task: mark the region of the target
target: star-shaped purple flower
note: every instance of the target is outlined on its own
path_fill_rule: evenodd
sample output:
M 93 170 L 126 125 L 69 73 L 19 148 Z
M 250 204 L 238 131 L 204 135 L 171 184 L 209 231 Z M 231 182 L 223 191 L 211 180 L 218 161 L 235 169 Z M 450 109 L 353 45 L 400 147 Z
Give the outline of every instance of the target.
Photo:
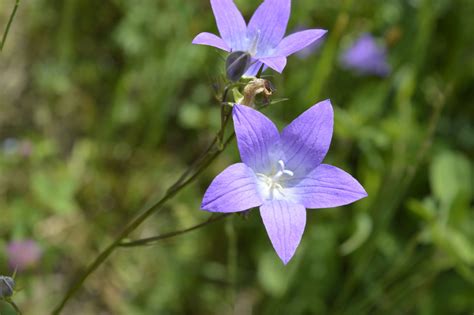
M 329 148 L 333 131 L 333 111 L 330 101 L 326 100 L 313 106 L 297 118 L 280 133 L 274 124 L 265 116 L 252 108 L 241 105 L 234 105 L 233 114 L 234 125 L 241 157 L 243 162 L 231 165 L 215 178 L 206 192 L 202 202 L 202 209 L 207 211 L 229 213 L 242 211 L 260 206 L 260 213 L 272 244 L 281 260 L 286 264 L 293 256 L 300 242 L 306 223 L 306 208 L 325 208 L 341 206 L 351 203 L 367 196 L 365 190 L 352 176 L 340 169 L 326 164 L 321 164 Z
M 198 35 L 193 39 L 193 44 L 198 44 L 212 46 L 229 52 L 240 51 L 248 52 L 252 57 L 253 62 L 246 75 L 256 75 L 259 69 L 263 64 L 281 73 L 286 65 L 286 57 L 306 47 L 324 35 L 328 31 L 319 29 L 304 30 L 290 35 L 284 38 L 291 10 L 291 0 L 265 0 L 256 11 L 247 25 L 242 15 L 232 0 L 211 0 L 211 4 L 221 37 L 205 32 Z
M 343 54 L 341 58 L 341 63 L 345 68 L 352 69 L 363 75 L 374 75 L 383 77 L 388 75 L 390 72 L 390 66 L 387 61 L 386 48 L 383 46 L 377 44 L 373 36 L 369 34 L 364 34 L 351 45 Z

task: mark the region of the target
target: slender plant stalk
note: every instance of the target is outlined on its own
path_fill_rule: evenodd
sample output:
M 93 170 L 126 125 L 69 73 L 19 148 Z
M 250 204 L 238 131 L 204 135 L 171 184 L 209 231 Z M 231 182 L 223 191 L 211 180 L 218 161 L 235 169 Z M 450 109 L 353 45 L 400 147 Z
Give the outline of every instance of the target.
M 9 19 L 5 30 L 4 32 L 0 46 L 0 51 L 3 51 L 4 46 L 12 23 L 17 11 L 20 1 L 21 0 L 16 0 L 15 4 Z
M 101 266 L 110 255 L 119 247 L 131 247 L 122 241 L 126 238 L 148 218 L 153 214 L 162 210 L 164 204 L 173 197 L 180 191 L 195 180 L 222 152 L 235 137 L 235 131 L 223 142 L 225 130 L 230 120 L 231 111 L 225 105 L 227 97 L 228 91 L 231 86 L 227 86 L 222 97 L 221 104 L 221 114 L 222 120 L 221 127 L 208 149 L 191 165 L 175 183 L 168 188 L 164 196 L 144 207 L 140 212 L 141 214 L 131 221 L 109 246 L 104 249 L 89 266 L 86 270 L 70 287 L 61 301 L 52 313 L 54 315 L 60 314 L 71 297 L 78 292 L 85 281 L 97 268 Z M 200 227 L 192 227 L 187 230 L 172 232 L 167 235 L 158 236 L 157 238 L 168 238 L 186 233 Z M 201 226 L 206 226 L 209 222 Z
M 125 228 L 107 248 L 101 252 L 101 253 L 79 278 L 69 289 L 66 294 L 52 314 L 60 314 L 68 301 L 80 288 L 84 282 L 98 267 L 102 265 L 109 256 L 121 245 L 122 241 L 145 221 L 151 215 L 161 210 L 166 202 L 173 197 L 180 191 L 195 180 L 207 167 L 211 162 L 215 160 L 225 148 L 234 138 L 235 134 L 231 134 L 224 143 L 222 148 L 214 148 L 214 150 L 210 150 L 204 163 L 200 164 L 199 166 L 189 178 L 176 185 L 176 183 L 169 188 L 164 196 L 144 209 L 141 214 L 128 224 Z
M 237 289 L 236 291 L 237 285 L 236 286 L 237 280 L 237 237 L 233 220 L 228 220 L 226 223 L 225 230 L 228 240 L 227 265 L 228 269 L 227 271 L 228 283 L 230 284 L 228 288 L 228 296 L 230 304 L 234 311 Z
M 7 298 L 3 300 L 7 303 L 16 311 L 17 315 L 22 315 L 22 313 L 18 306 L 13 301 L 11 298 Z
M 188 228 L 159 235 L 157 236 L 131 241 L 126 242 L 122 242 L 118 245 L 121 247 L 129 247 L 148 246 L 156 244 L 159 241 L 177 236 L 179 236 L 192 231 L 205 227 L 213 223 L 221 220 L 226 218 L 232 214 L 226 214 L 216 215 L 214 214 L 209 217 L 209 219 L 201 223 Z
M 354 0 L 345 0 L 342 5 L 342 8 L 337 17 L 335 23 L 330 32 L 320 58 L 316 66 L 313 78 L 308 84 L 306 98 L 311 100 L 320 99 L 323 89 L 335 67 L 333 66 L 337 56 L 339 43 L 350 21 L 350 13 Z

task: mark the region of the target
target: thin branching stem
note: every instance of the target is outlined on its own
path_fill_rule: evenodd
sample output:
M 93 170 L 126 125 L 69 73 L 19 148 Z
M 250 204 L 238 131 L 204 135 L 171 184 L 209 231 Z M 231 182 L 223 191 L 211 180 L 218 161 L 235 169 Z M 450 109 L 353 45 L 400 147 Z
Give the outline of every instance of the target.
M 210 145 L 205 151 L 183 174 L 175 183 L 168 188 L 164 196 L 153 202 L 149 205 L 143 208 L 140 215 L 130 222 L 125 228 L 108 247 L 104 249 L 88 267 L 84 273 L 74 282 L 68 290 L 65 295 L 52 314 L 60 314 L 64 307 L 71 297 L 77 293 L 87 278 L 104 263 L 107 258 L 119 247 L 123 247 L 123 240 L 126 238 L 144 222 L 149 216 L 162 210 L 164 204 L 173 197 L 180 191 L 195 180 L 221 153 L 226 147 L 235 137 L 235 132 L 224 141 L 220 143 L 220 138 L 223 134 L 222 129 L 226 128 L 229 119 L 225 119 L 217 135 Z M 178 233 L 174 232 L 173 235 L 166 235 L 167 238 L 185 233 L 186 232 Z
M 16 0 L 14 7 L 10 16 L 6 27 L 4 33 L 2 37 L 2 40 L 0 44 L 0 51 L 3 51 L 4 46 L 12 23 L 17 11 L 20 1 L 21 0 Z
M 145 238 L 126 242 L 122 242 L 118 245 L 121 247 L 129 247 L 148 246 L 156 244 L 159 241 L 170 238 L 182 235 L 187 233 L 207 226 L 213 223 L 222 220 L 231 215 L 229 214 L 223 214 L 219 215 L 213 214 L 205 221 L 199 224 L 192 226 L 188 228 L 167 233 L 152 237 Z
M 224 131 L 227 126 L 230 119 L 231 111 L 227 111 L 226 108 L 221 108 L 222 112 L 226 117 L 222 121 L 221 127 L 215 138 L 207 149 L 183 174 L 174 184 L 169 187 L 164 196 L 144 207 L 140 212 L 141 214 L 131 221 L 109 246 L 105 248 L 87 268 L 83 274 L 72 284 L 56 308 L 52 313 L 53 315 L 60 314 L 71 297 L 75 295 L 89 276 L 104 263 L 107 258 L 119 247 L 132 247 L 127 245 L 122 241 L 126 238 L 142 224 L 147 218 L 163 209 L 164 204 L 184 188 L 195 180 L 222 152 L 235 137 L 235 131 L 223 142 Z M 192 227 L 186 231 L 182 231 L 172 232 L 167 235 L 158 236 L 159 239 L 168 238 L 183 234 L 191 230 L 197 229 L 199 227 Z M 220 104 L 225 103 L 227 94 L 225 92 Z
M 68 290 L 63 298 L 52 314 L 60 314 L 68 301 L 81 287 L 85 281 L 96 269 L 102 265 L 105 261 L 121 244 L 123 240 L 144 222 L 147 218 L 163 209 L 163 205 L 180 191 L 195 180 L 220 154 L 225 148 L 234 138 L 236 134 L 231 134 L 224 143 L 222 148 L 217 148 L 210 150 L 203 163 L 199 165 L 199 166 L 189 178 L 176 185 L 176 183 L 169 188 L 164 196 L 147 207 L 142 210 L 141 214 L 129 223 L 125 228 L 107 248 L 101 252 L 94 261 L 78 279 L 73 284 Z

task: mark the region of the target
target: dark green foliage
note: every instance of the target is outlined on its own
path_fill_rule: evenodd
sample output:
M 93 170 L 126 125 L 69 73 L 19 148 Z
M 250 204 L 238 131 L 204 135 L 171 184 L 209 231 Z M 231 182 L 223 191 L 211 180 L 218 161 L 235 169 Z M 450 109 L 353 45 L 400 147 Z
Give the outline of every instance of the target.
M 473 206 L 474 100 L 474 2 L 467 0 L 360 1 L 294 0 L 289 30 L 302 26 L 326 28 L 330 31 L 320 50 L 306 58 L 290 57 L 283 75 L 266 72 L 276 89 L 274 98 L 290 98 L 265 109 L 265 113 L 283 125 L 320 100 L 330 97 L 335 108 L 335 136 L 326 162 L 345 169 L 361 181 L 370 197 L 349 207 L 310 211 L 304 239 L 292 262 L 285 268 L 276 256 L 262 226 L 258 211 L 251 211 L 246 219 L 237 216 L 154 246 L 119 250 L 87 281 L 83 291 L 71 301 L 64 314 L 231 314 L 234 306 L 236 314 L 297 314 L 472 314 L 474 310 L 474 210 Z M 0 57 L 0 248 L 13 239 L 36 238 L 45 253 L 39 268 L 17 274 L 18 290 L 13 297 L 24 314 L 48 314 L 61 298 L 67 285 L 150 199 L 160 195 L 204 149 L 220 127 L 220 105 L 214 96 L 212 86 L 223 80 L 227 56 L 210 47 L 190 45 L 194 36 L 203 31 L 217 31 L 208 0 L 170 0 L 54 1 L 22 1 Z M 138 238 L 184 228 L 205 220 L 209 214 L 199 211 L 202 194 L 214 176 L 239 158 L 235 143 L 212 165 L 201 179 L 178 195 L 164 212 L 152 218 L 132 236 Z M 341 69 L 338 63 L 341 52 L 363 32 L 371 32 L 387 44 L 393 72 L 388 78 L 361 77 Z M 12 4 L 0 1 L 0 31 L 7 22 Z M 257 1 L 235 0 L 248 18 L 257 5 Z M 0 274 L 11 274 L 4 249 L 0 253 Z M 0 304 L 0 313 L 11 314 L 9 306 Z

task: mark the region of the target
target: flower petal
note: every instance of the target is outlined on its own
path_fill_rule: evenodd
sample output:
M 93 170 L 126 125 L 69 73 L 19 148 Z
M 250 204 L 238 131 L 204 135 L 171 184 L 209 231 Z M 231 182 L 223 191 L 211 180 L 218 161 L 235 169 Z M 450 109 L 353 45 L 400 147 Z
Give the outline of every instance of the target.
M 236 133 L 238 145 L 242 161 L 256 172 L 262 173 L 266 173 L 271 169 L 273 158 L 279 148 L 279 134 L 278 130 L 271 120 L 256 110 L 246 106 L 235 104 L 233 111 L 234 128 Z
M 260 58 L 259 60 L 269 67 L 280 73 L 283 71 L 286 65 L 287 61 L 286 57 L 268 57 L 266 58 Z
M 305 228 L 306 220 L 306 210 L 303 205 L 291 203 L 287 201 L 279 200 L 274 200 L 263 204 L 260 208 L 260 213 L 268 235 L 275 250 L 284 264 L 287 264 L 294 254 L 301 240 Z
M 275 55 L 288 56 L 307 47 L 319 39 L 327 33 L 327 30 L 317 29 L 312 29 L 310 30 L 306 30 L 295 33 L 288 36 L 283 39 L 279 44 L 276 49 Z
M 244 75 L 247 76 L 255 77 L 260 69 L 260 67 L 264 64 L 261 62 L 253 60 L 251 65 Z M 267 68 L 265 66 L 263 71 Z
M 293 198 L 297 200 L 307 208 L 325 208 L 336 207 L 349 204 L 363 198 L 367 197 L 367 193 L 357 180 L 343 170 L 333 166 L 325 164 L 321 164 L 293 187 L 287 189 Z
M 218 36 L 211 33 L 204 32 L 197 35 L 192 42 L 192 44 L 196 44 L 212 46 L 226 51 L 230 51 L 230 49 L 224 40 L 219 37 Z
M 320 164 L 326 155 L 330 145 L 333 131 L 333 109 L 330 101 L 326 100 L 313 106 L 298 117 L 282 131 L 281 139 L 282 147 L 285 156 L 287 168 L 295 173 L 295 177 L 301 177 L 310 172 Z
M 263 202 L 257 190 L 257 179 L 255 174 L 249 167 L 242 163 L 237 163 L 228 167 L 215 178 L 207 190 L 203 198 L 201 209 L 213 212 L 220 212 L 229 213 L 243 211 L 255 207 L 260 206 Z
M 247 34 L 251 44 L 256 43 L 256 57 L 266 57 L 269 53 L 269 51 L 276 47 L 284 37 L 290 14 L 291 8 L 291 0 L 265 0 L 255 12 L 250 21 L 248 27 L 248 32 Z
M 244 18 L 232 0 L 211 0 L 211 4 L 219 31 L 222 38 L 233 51 L 244 50 L 244 45 L 246 38 L 247 27 Z

